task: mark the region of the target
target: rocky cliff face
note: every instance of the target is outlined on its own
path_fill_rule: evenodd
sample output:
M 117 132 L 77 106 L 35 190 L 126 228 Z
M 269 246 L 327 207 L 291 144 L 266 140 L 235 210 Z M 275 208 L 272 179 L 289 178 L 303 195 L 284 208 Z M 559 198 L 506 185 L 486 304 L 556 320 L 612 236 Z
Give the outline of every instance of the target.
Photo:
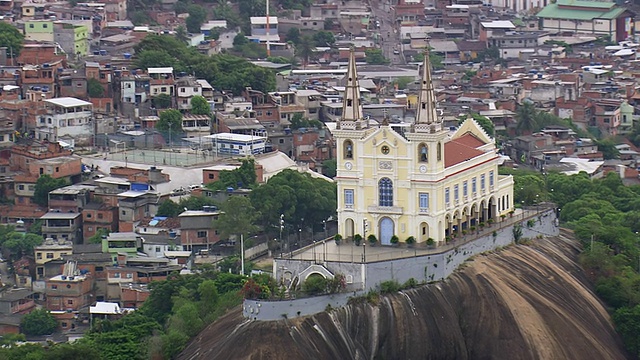
M 454 359 L 625 359 L 625 353 L 603 306 L 592 292 L 576 260 L 579 251 L 575 242 L 561 236 L 556 238 L 537 240 L 531 245 L 519 245 L 488 255 L 476 257 L 446 281 L 382 297 L 376 306 L 363 302 L 310 317 L 270 322 L 252 322 L 243 319 L 239 309 L 230 313 L 203 331 L 180 355 L 180 359 Z

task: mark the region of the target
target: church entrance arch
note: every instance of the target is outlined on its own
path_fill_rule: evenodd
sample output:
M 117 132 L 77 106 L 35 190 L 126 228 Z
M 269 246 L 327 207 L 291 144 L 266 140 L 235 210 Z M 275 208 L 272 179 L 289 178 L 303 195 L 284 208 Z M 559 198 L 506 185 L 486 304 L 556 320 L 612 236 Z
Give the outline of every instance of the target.
M 490 219 L 494 219 L 495 218 L 497 213 L 496 208 L 497 205 L 496 200 L 493 196 L 489 200 L 488 205 L 487 220 Z
M 345 233 L 344 235 L 345 239 L 353 239 L 354 233 L 354 223 L 353 219 L 349 219 L 351 218 L 345 220 Z
M 383 217 L 379 223 L 379 237 L 381 245 L 391 245 L 391 238 L 394 234 L 394 224 L 393 220 L 387 217 Z

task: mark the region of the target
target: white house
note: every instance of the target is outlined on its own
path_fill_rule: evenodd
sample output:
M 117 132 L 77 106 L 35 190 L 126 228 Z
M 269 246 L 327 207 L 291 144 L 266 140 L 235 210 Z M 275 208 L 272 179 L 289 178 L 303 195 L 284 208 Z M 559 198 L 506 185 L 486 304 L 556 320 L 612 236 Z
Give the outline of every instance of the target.
M 84 138 L 89 137 L 93 134 L 92 117 L 93 116 L 92 103 L 79 99 L 71 97 L 62 97 L 44 100 L 46 110 L 46 114 L 39 116 L 35 133 L 37 139 L 41 140 L 58 141 L 58 137 L 67 135 L 77 140 Z

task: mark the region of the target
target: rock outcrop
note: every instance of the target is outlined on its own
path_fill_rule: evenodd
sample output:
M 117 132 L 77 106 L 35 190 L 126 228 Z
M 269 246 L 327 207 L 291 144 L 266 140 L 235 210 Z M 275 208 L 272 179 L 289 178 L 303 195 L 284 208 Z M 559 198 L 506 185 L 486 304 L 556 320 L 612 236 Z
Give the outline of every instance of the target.
M 377 306 L 364 301 L 342 308 L 308 317 L 269 322 L 248 321 L 241 316 L 240 309 L 234 310 L 207 328 L 190 343 L 180 356 L 181 360 L 210 359 L 331 359 L 510 359 L 624 359 L 626 355 L 604 307 L 593 293 L 577 261 L 579 249 L 575 241 L 562 236 L 536 241 L 530 245 L 518 245 L 490 254 L 476 257 L 446 281 L 380 297 Z

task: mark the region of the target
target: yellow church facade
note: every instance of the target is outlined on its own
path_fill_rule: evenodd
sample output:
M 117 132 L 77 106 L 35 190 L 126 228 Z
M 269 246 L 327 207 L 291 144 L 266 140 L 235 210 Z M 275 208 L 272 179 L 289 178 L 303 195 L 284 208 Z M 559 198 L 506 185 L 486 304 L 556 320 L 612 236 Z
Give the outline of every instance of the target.
M 343 106 L 343 116 L 333 133 L 337 145 L 338 233 L 348 239 L 359 233 L 364 238 L 373 233 L 381 244 L 389 245 L 394 234 L 402 242 L 411 236 L 418 242 L 425 242 L 430 238 L 439 244 L 458 234 L 510 212 L 513 208 L 513 177 L 498 175 L 498 156 L 493 139 L 471 118 L 454 131 L 442 127 L 442 118 L 438 115 L 427 54 L 423 68 L 423 78 L 415 124 L 408 129 L 394 127 L 386 122 L 373 126 L 361 117 L 355 60 L 351 59 L 347 75 L 348 79 Z

